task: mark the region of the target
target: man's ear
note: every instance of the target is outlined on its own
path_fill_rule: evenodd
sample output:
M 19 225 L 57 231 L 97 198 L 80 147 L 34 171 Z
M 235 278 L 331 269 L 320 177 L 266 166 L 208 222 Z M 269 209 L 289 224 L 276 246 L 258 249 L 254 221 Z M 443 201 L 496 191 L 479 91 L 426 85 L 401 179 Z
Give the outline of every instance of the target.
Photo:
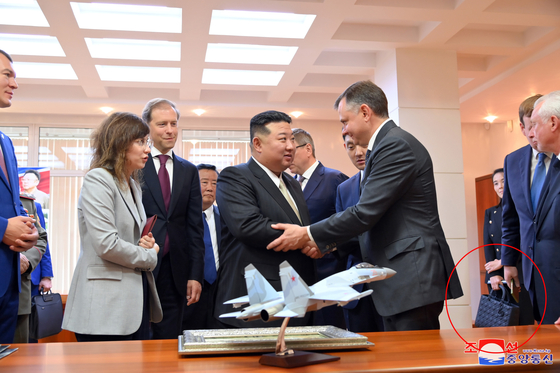
M 362 104 L 360 107 L 359 111 L 359 115 L 362 116 L 365 121 L 369 121 L 369 120 L 373 114 L 373 112 L 371 108 L 367 105 L 366 104 Z
M 552 132 L 557 131 L 559 130 L 560 124 L 560 120 L 557 116 L 553 115 L 551 118 L 551 130 Z
M 255 136 L 252 140 L 253 149 L 259 153 L 261 153 L 262 149 L 262 143 L 261 139 L 257 136 Z
M 523 123 L 521 122 L 519 122 L 520 129 L 523 134 L 525 134 L 525 127 Z

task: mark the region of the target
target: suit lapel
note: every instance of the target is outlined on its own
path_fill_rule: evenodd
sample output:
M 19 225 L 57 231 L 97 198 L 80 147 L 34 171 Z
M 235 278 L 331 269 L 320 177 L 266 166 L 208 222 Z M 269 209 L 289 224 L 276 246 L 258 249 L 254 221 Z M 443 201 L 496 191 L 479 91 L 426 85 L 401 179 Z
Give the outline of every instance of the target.
M 216 235 L 218 247 L 218 252 L 220 248 L 221 247 L 220 242 L 221 244 L 221 228 L 220 215 L 219 210 L 217 206 L 213 206 L 215 225 Z
M 538 202 L 536 217 L 537 215 L 537 229 L 541 226 L 552 206 L 554 198 L 560 193 L 560 161 L 553 155 L 545 181 L 545 186 L 541 195 Z
M 270 195 L 282 209 L 289 217 L 292 223 L 300 225 L 300 222 L 291 206 L 275 184 L 261 167 L 251 158 L 248 163 L 248 167 L 257 179 L 261 185 Z M 291 190 L 287 177 L 284 181 L 288 189 L 293 196 L 294 194 Z M 295 204 L 299 207 L 297 200 Z M 282 177 L 287 174 L 282 173 Z
M 121 190 L 119 186 L 118 180 L 114 179 L 117 186 L 117 188 L 125 204 L 139 227 L 141 227 L 142 221 L 139 215 L 138 208 L 133 199 L 132 194 L 130 188 L 129 188 L 125 191 Z M 135 198 L 137 197 L 135 194 Z
M 151 154 L 149 154 L 149 158 L 145 165 L 144 172 L 144 182 L 147 186 L 151 193 L 161 212 L 167 217 L 165 205 L 162 194 L 161 188 L 157 174 L 155 170 L 154 162 L 153 158 Z M 175 177 L 175 172 L 173 176 Z
M 6 158 L 6 147 L 5 143 L 4 134 L 0 134 L 0 145 L 2 149 L 1 149 L 3 153 L 5 162 L 6 164 L 6 169 L 9 174 L 10 166 L 8 165 L 8 161 Z M 5 184 L 7 189 L 11 189 L 11 186 L 6 177 L 0 168 L 0 178 L 4 184 Z
M 529 145 L 526 146 L 527 152 L 525 152 L 524 158 L 519 164 L 520 180 L 522 180 L 522 187 L 525 198 L 529 211 L 534 213 L 532 205 L 530 188 L 531 182 L 530 178 L 531 174 L 530 169 L 531 171 L 531 164 L 533 153 L 532 147 Z
M 309 179 L 303 191 L 303 194 L 306 201 L 312 194 L 317 187 L 321 182 L 323 180 L 324 172 L 324 167 L 320 162 L 317 167 Z

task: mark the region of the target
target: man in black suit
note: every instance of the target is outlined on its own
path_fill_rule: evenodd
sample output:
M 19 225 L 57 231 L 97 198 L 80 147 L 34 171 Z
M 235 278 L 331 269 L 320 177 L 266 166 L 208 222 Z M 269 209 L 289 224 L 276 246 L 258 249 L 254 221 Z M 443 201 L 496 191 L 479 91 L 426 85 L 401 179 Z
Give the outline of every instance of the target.
M 361 81 L 350 86 L 335 102 L 343 126 L 342 134 L 351 136 L 356 145 L 367 146 L 368 154 L 360 198 L 358 204 L 309 227 L 301 227 L 278 223 L 274 228 L 285 230 L 282 237 L 270 243 L 269 248 L 276 250 L 291 250 L 303 247 L 312 239 L 317 247 L 307 246 L 303 251 L 313 257 L 335 250 L 338 245 L 360 234 L 360 244 L 364 261 L 396 270 L 397 274 L 390 279 L 369 284 L 374 291 L 374 305 L 383 319 L 385 331 L 439 329 L 439 316 L 443 309 L 448 279 L 450 280 L 447 298 L 452 299 L 463 295 L 457 273 L 454 269 L 454 262 L 439 219 L 432 162 L 429 153 L 419 141 L 388 118 L 387 100 L 383 91 L 371 81 Z
M 314 266 L 312 260 L 298 251 L 284 252 L 276 252 L 266 249 L 266 245 L 281 235 L 280 231 L 270 228 L 275 223 L 310 224 L 309 213 L 299 184 L 294 178 L 283 172 L 291 164 L 294 150 L 294 140 L 290 126 L 291 118 L 283 112 L 267 111 L 254 116 L 250 123 L 251 151 L 252 157 L 247 163 L 225 168 L 219 175 L 216 196 L 221 215 L 228 229 L 222 239 L 223 249 L 221 253 L 215 307 L 215 316 L 236 311 L 231 305 L 224 305 L 224 301 L 247 295 L 244 268 L 252 263 L 277 291 L 282 290 L 278 267 L 283 261 L 287 260 L 308 285 L 315 283 Z M 280 320 L 265 323 L 261 321 L 246 322 L 233 318 L 223 318 L 219 320 L 227 327 L 243 327 L 280 326 Z M 311 315 L 307 314 L 304 318 L 292 318 L 290 325 L 309 325 Z
M 177 123 L 180 114 L 174 103 L 168 100 L 157 98 L 148 102 L 141 116 L 150 126 L 150 135 L 153 145 L 147 162 L 144 169 L 142 189 L 143 193 L 143 204 L 148 217 L 156 215 L 159 216 L 152 231 L 157 244 L 162 248 L 158 254 L 158 263 L 153 272 L 163 312 L 163 319 L 160 323 L 152 324 L 153 339 L 175 339 L 182 331 L 182 318 L 186 296 L 188 307 L 199 300 L 203 278 L 204 258 L 204 231 L 202 217 L 202 199 L 198 171 L 193 164 L 175 155 L 172 150 L 176 143 L 178 131 Z
M 336 195 L 337 187 L 348 178 L 345 174 L 337 170 L 326 167 L 316 159 L 314 141 L 310 134 L 303 129 L 295 128 L 293 132 L 296 147 L 292 163 L 289 168 L 292 173 L 296 174 L 302 188 L 306 203 L 309 210 L 311 223 L 315 223 L 329 217 L 336 212 Z M 345 263 L 339 260 L 332 254 L 328 254 L 315 261 L 317 280 L 321 280 L 346 269 Z M 346 330 L 343 311 L 340 307 L 327 307 L 317 311 L 315 315 L 315 325 L 332 325 Z
M 216 188 L 218 176 L 218 172 L 215 165 L 207 164 L 199 164 L 197 167 L 199 174 L 203 203 L 204 234 L 205 251 L 204 266 L 204 280 L 200 300 L 196 303 L 186 308 L 183 317 L 183 330 L 210 329 L 221 328 L 221 324 L 216 320 L 213 314 L 214 304 L 214 298 L 216 287 L 216 277 L 219 264 L 221 244 L 222 230 L 221 217 L 218 207 L 214 205 L 216 193 Z

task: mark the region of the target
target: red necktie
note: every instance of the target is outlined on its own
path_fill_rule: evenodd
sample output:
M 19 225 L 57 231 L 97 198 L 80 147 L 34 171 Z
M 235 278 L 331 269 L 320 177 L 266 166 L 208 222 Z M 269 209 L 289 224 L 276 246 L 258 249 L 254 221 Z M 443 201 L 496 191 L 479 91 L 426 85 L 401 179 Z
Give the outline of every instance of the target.
M 166 209 L 168 212 L 171 197 L 170 182 L 169 174 L 166 168 L 166 163 L 169 156 L 161 154 L 157 156 L 160 162 L 160 167 L 158 173 L 158 177 L 160 184 L 163 198 Z M 167 232 L 163 249 L 163 257 L 169 252 L 169 237 Z

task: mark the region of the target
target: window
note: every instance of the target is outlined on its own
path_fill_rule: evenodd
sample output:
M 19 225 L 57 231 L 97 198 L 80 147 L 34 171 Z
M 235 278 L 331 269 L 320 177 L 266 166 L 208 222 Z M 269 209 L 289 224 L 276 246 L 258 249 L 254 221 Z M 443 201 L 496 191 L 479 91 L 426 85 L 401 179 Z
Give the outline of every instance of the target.
M 202 163 L 214 164 L 219 171 L 226 167 L 247 162 L 251 156 L 250 147 L 250 135 L 249 131 L 213 131 L 191 130 L 183 130 L 182 136 L 183 140 L 182 143 L 183 157 L 196 165 Z
M 24 167 L 28 166 L 28 146 L 29 138 L 28 140 L 29 128 L 27 127 L 4 127 L 0 126 L 0 131 L 2 131 L 5 135 L 9 136 L 13 143 L 16 156 L 18 163 L 18 167 Z

